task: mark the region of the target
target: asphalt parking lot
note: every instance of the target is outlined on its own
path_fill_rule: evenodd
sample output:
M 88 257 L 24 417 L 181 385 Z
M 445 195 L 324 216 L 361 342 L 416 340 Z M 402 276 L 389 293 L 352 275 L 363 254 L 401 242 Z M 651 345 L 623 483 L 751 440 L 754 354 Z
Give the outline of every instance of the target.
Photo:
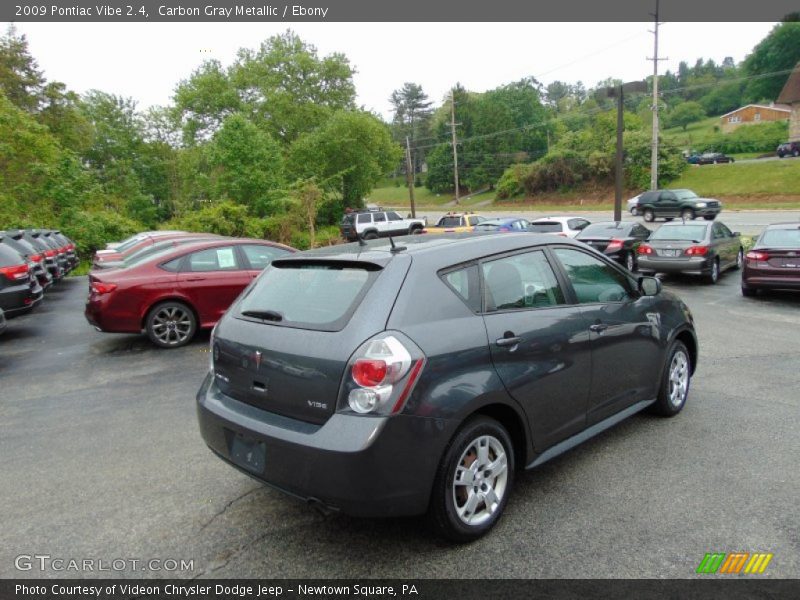
M 751 299 L 740 296 L 738 272 L 727 272 L 715 287 L 691 278 L 665 278 L 665 288 L 681 295 L 694 312 L 701 347 L 700 362 L 685 410 L 673 420 L 638 415 L 538 469 L 521 475 L 502 521 L 488 537 L 468 546 L 452 546 L 431 538 L 422 519 L 362 520 L 336 515 L 324 517 L 295 500 L 261 486 L 216 459 L 199 438 L 193 398 L 207 368 L 207 333 L 185 348 L 167 351 L 154 348 L 144 336 L 97 334 L 81 314 L 87 291 L 86 278 L 71 278 L 51 292 L 37 313 L 13 320 L 0 342 L 0 515 L 0 577 L 127 576 L 162 577 L 482 577 L 486 578 L 691 577 L 706 552 L 773 552 L 765 577 L 800 577 L 800 481 L 797 464 L 800 448 L 798 374 L 800 370 L 800 295 L 781 294 Z M 193 560 L 193 568 L 177 572 L 125 570 L 104 573 L 44 570 L 17 571 L 14 560 L 20 555 L 42 555 L 69 560 Z

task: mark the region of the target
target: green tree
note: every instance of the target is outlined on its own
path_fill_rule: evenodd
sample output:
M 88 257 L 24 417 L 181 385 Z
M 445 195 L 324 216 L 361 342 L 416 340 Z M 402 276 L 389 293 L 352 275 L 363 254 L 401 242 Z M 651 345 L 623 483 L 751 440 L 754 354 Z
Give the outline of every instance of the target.
M 181 124 L 185 143 L 190 145 L 210 138 L 222 124 L 226 117 L 242 110 L 242 102 L 227 73 L 219 61 L 212 60 L 206 62 L 193 72 L 189 78 L 179 83 L 174 94 L 175 114 L 174 119 Z
M 21 109 L 33 114 L 37 111 L 40 104 L 45 81 L 36 61 L 29 52 L 27 38 L 23 35 L 18 35 L 15 27 L 11 25 L 4 36 L 0 40 L 0 90 L 4 93 L 8 100 Z
M 762 75 L 747 82 L 744 99 L 748 102 L 755 102 L 764 100 L 773 101 L 777 98 L 788 77 L 788 73 L 782 73 L 774 75 L 769 74 L 793 69 L 800 60 L 800 23 L 796 13 L 791 20 L 777 24 L 771 31 L 753 50 L 745 59 L 742 65 L 745 74 L 752 77 Z
M 412 146 L 416 146 L 419 139 L 427 137 L 429 133 L 429 125 L 432 112 L 432 103 L 419 84 L 406 82 L 402 88 L 393 91 L 389 99 L 393 109 L 392 128 L 395 140 L 401 144 L 405 144 L 407 136 Z M 414 172 L 417 173 L 425 159 L 424 149 L 413 152 L 414 166 Z
M 402 148 L 393 141 L 385 124 L 372 114 L 360 111 L 338 111 L 323 125 L 315 131 L 301 136 L 289 149 L 288 170 L 293 179 L 308 179 L 315 177 L 328 188 L 335 186 L 346 204 L 355 207 L 361 207 L 365 197 L 378 181 L 394 167 L 402 156 Z
M 271 193 L 282 186 L 284 181 L 283 159 L 278 144 L 242 115 L 236 114 L 228 117 L 215 135 L 209 147 L 209 157 L 215 183 L 216 196 L 220 198 L 228 198 L 238 203 L 249 207 L 256 213 L 263 215 L 270 213 L 269 202 L 272 197 Z
M 258 50 L 239 49 L 236 63 L 230 68 L 230 80 L 241 100 L 243 112 L 275 139 L 288 145 L 303 133 L 312 131 L 324 123 L 335 111 L 355 108 L 355 87 L 353 81 L 354 70 L 345 56 L 339 52 L 321 58 L 314 46 L 306 43 L 291 30 L 281 35 L 274 36 L 263 42 Z
M 706 115 L 702 105 L 700 103 L 692 101 L 688 101 L 680 104 L 671 111 L 668 115 L 668 123 L 670 127 L 681 127 L 685 131 L 689 124 L 703 119 Z

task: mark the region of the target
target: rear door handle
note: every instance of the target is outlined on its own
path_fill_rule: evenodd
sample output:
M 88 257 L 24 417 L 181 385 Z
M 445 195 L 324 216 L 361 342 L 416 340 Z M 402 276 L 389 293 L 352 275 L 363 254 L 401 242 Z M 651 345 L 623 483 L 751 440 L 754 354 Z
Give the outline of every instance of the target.
M 207 278 L 203 277 L 193 277 L 189 278 L 186 278 L 185 281 L 189 282 L 202 281 L 203 281 Z
M 496 340 L 496 345 L 503 347 L 513 346 L 517 345 L 523 341 L 523 337 L 518 337 L 506 337 L 500 338 Z
M 608 325 L 607 324 L 597 323 L 598 324 L 594 324 L 590 325 L 589 329 L 594 332 L 600 333 L 608 329 Z

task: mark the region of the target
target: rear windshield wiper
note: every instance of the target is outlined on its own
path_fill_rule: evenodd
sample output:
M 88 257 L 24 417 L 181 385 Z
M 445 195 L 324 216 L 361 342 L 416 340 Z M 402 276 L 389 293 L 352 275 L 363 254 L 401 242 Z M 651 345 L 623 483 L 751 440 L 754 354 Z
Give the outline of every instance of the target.
M 265 320 L 274 321 L 278 322 L 283 320 L 283 315 L 279 312 L 271 310 L 245 310 L 240 313 L 244 316 L 252 317 Z

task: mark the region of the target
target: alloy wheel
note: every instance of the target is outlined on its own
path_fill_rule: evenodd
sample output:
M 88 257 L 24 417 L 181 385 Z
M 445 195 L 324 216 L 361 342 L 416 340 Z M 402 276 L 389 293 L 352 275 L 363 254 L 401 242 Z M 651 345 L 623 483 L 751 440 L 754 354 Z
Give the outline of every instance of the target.
M 499 507 L 506 491 L 508 479 L 508 459 L 502 443 L 492 435 L 482 435 L 467 445 L 457 464 L 452 485 L 453 500 L 457 515 L 464 524 L 472 526 L 480 525 L 490 520 Z
M 682 349 L 675 352 L 670 364 L 669 379 L 669 387 L 668 396 L 670 404 L 675 408 L 679 408 L 685 401 L 688 392 L 689 378 L 689 361 Z
M 163 345 L 177 345 L 186 342 L 189 338 L 192 332 L 192 323 L 193 317 L 187 311 L 187 310 L 177 306 L 166 306 L 157 311 L 152 320 L 152 328 L 153 334 Z
M 632 272 L 635 270 L 635 261 L 633 253 L 631 252 L 626 255 L 625 264 L 627 269 Z

